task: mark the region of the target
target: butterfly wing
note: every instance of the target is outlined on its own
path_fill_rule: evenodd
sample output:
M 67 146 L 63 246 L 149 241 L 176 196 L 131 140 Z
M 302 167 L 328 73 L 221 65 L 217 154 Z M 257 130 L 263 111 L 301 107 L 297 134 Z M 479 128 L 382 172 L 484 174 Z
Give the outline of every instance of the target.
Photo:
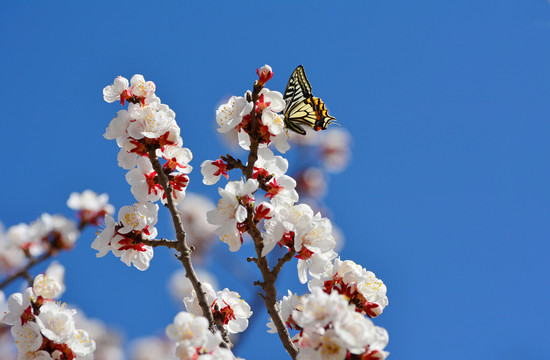
M 295 69 L 288 82 L 283 98 L 286 102 L 284 113 L 285 117 L 284 121 L 288 129 L 303 135 L 307 134 L 301 125 L 306 125 L 317 131 L 322 129 L 326 129 L 328 125 L 336 119 L 328 114 L 324 102 L 319 98 L 313 97 L 312 93 L 311 86 L 305 74 L 304 67 L 301 65 Z
M 289 79 L 283 98 L 286 103 L 284 114 L 298 103 L 303 101 L 312 96 L 311 86 L 305 74 L 304 68 L 301 64 L 294 71 Z

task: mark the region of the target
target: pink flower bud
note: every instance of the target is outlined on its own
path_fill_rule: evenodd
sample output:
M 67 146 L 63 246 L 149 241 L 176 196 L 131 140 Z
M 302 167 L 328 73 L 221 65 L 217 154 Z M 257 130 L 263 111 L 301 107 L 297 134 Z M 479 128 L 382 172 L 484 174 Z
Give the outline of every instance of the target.
M 265 65 L 259 69 L 257 69 L 257 73 L 259 77 L 259 84 L 263 86 L 269 80 L 273 77 L 273 75 L 272 68 L 268 65 L 267 64 Z

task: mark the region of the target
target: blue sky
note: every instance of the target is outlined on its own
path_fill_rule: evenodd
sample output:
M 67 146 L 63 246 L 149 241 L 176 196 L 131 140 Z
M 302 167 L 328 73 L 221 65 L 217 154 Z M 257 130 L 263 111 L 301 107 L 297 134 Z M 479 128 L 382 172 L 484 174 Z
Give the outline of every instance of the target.
M 215 133 L 214 110 L 229 95 L 241 95 L 253 84 L 256 68 L 268 62 L 276 72 L 268 87 L 282 92 L 291 71 L 303 63 L 317 96 L 321 96 L 341 125 L 353 135 L 353 162 L 345 172 L 330 178 L 330 192 L 325 200 L 348 239 L 341 258 L 353 259 L 374 272 L 387 284 L 390 304 L 376 322 L 390 332 L 391 359 L 503 359 L 544 358 L 547 353 L 549 284 L 545 277 L 548 273 L 550 193 L 548 100 L 550 96 L 550 4 L 545 1 L 458 1 L 238 2 L 79 2 L 11 2 L 3 4 L 0 20 L 3 119 L 1 221 L 7 226 L 36 219 L 43 211 L 71 215 L 65 204 L 70 192 L 88 189 L 108 193 L 117 209 L 134 201 L 121 169 L 116 165 L 117 146 L 101 136 L 119 107 L 102 101 L 101 90 L 118 75 L 140 73 L 157 84 L 157 94 L 176 112 L 185 145 L 195 153 L 189 191 L 203 193 L 215 200 L 216 189 L 203 186 L 198 165 L 228 151 Z M 179 266 L 166 251 L 157 251 L 150 270 L 142 273 L 111 257 L 97 260 L 90 246 L 95 230 L 84 232 L 76 249 L 59 260 L 68 267 L 66 300 L 124 331 L 128 339 L 161 332 L 179 310 L 168 298 L 164 281 Z M 275 336 L 264 334 L 264 316 L 260 315 L 237 352 L 245 358 L 281 359 L 285 355 Z M 279 285 L 280 293 L 296 285 L 294 264 L 285 271 Z M 224 247 L 210 265 L 223 272 Z M 220 276 L 222 286 L 239 286 L 231 276 Z M 254 296 L 254 291 L 243 291 L 243 297 Z

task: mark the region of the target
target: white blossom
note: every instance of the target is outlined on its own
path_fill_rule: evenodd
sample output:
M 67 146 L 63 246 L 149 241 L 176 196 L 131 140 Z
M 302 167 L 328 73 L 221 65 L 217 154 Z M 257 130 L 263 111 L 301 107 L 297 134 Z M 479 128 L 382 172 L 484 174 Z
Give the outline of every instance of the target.
M 31 305 L 32 288 L 28 288 L 22 293 L 15 293 L 11 295 L 8 299 L 8 309 L 2 320 L 2 322 L 8 325 L 14 326 L 15 325 L 21 325 L 21 317 L 23 314 Z
M 304 284 L 307 280 L 307 269 L 315 273 L 324 269 L 327 263 L 338 255 L 333 251 L 335 243 L 332 233 L 332 226 L 329 220 L 321 217 L 320 213 L 314 214 L 312 208 L 305 204 L 293 205 L 282 203 L 276 209 L 275 215 L 270 219 L 265 221 L 264 248 L 261 254 L 264 256 L 272 250 L 277 243 L 282 242 L 283 245 L 293 247 L 297 254 L 299 279 Z
M 336 293 L 327 294 L 318 288 L 314 288 L 311 293 L 300 297 L 300 301 L 299 310 L 294 310 L 292 316 L 295 322 L 302 328 L 315 331 L 324 327 L 333 322 L 343 315 L 344 312 L 348 311 L 350 306 L 347 300 L 342 296 Z
M 33 284 L 33 291 L 37 296 L 41 296 L 45 298 L 50 299 L 57 297 L 61 292 L 61 285 L 53 278 L 48 277 L 42 274 L 35 277 Z
M 117 157 L 118 162 L 118 166 L 126 170 L 130 170 L 134 168 L 137 164 L 138 154 L 132 151 L 137 147 L 131 140 L 127 139 L 122 145 Z
M 57 343 L 66 343 L 73 340 L 76 335 L 76 329 L 73 316 L 75 311 L 60 306 L 56 303 L 52 302 L 45 302 L 40 308 L 40 314 L 36 316 L 37 322 L 40 325 L 42 334 L 49 339 Z
M 206 302 L 211 305 L 212 311 L 216 313 L 216 317 L 222 318 L 223 322 L 226 326 L 229 333 L 238 333 L 244 331 L 248 325 L 248 319 L 252 314 L 250 306 L 241 298 L 239 294 L 226 288 L 220 291 L 215 292 L 210 284 L 202 282 L 202 289 L 205 294 Z M 202 310 L 198 302 L 198 298 L 194 289 L 193 289 L 190 296 L 183 299 L 188 312 L 198 315 L 202 315 Z
M 226 168 L 227 164 L 226 164 L 220 159 L 219 159 L 215 161 L 208 160 L 204 161 L 201 165 L 201 173 L 203 176 L 203 183 L 206 185 L 212 185 L 218 182 L 222 174 L 227 180 L 228 176 Z
M 333 263 L 328 265 L 323 272 L 318 272 L 316 276 L 311 280 L 309 285 L 310 289 L 314 287 L 326 287 L 329 283 L 331 288 L 354 298 L 354 303 L 359 304 L 363 303 L 362 309 L 369 317 L 375 317 L 381 314 L 389 302 L 386 294 L 388 290 L 382 280 L 378 279 L 374 273 L 365 269 L 360 265 L 350 260 L 341 261 L 338 257 Z
M 154 179 L 157 174 L 153 168 L 151 162 L 148 157 L 139 157 L 137 161 L 137 167 L 129 171 L 125 176 L 127 181 L 131 186 L 131 191 L 138 202 L 142 202 L 149 201 L 153 202 L 158 201 L 164 192 L 162 186 Z
M 14 338 L 16 347 L 17 347 L 19 353 L 24 353 L 33 352 L 38 350 L 42 344 L 43 340 L 40 327 L 36 322 L 27 322 L 22 325 L 20 324 L 11 327 L 11 333 Z
M 196 292 L 193 288 L 189 296 L 183 298 L 183 300 L 186 310 L 190 313 L 197 315 L 202 315 L 202 309 L 199 304 L 198 299 Z M 217 297 L 216 291 L 213 289 L 212 285 L 206 282 L 202 282 L 202 288 L 207 304 L 213 304 Z
M 26 259 L 24 253 L 14 249 L 18 249 L 28 251 L 33 256 L 40 256 L 44 251 L 44 244 L 38 236 L 38 226 L 35 225 L 36 221 L 31 225 L 22 223 L 9 227 L 6 233 L 6 250 L 10 251 L 14 255 L 17 260 L 14 265 L 24 262 Z M 13 259 L 11 259 L 6 256 L 6 266 L 9 266 Z M 0 255 L 3 259 L 4 256 Z
M 117 145 L 120 147 L 122 147 L 124 143 L 129 136 L 128 131 L 128 127 L 130 123 L 131 119 L 130 115 L 127 110 L 123 109 L 117 112 L 117 116 L 111 120 L 103 136 L 107 139 L 110 140 L 116 139 Z
M 151 81 L 145 81 L 144 77 L 139 74 L 135 74 L 130 81 L 131 86 L 130 88 L 133 95 L 140 97 L 146 97 L 149 95 L 154 93 L 156 88 L 155 84 Z
M 111 249 L 111 242 L 116 234 L 116 224 L 113 217 L 107 214 L 105 217 L 105 228 L 100 232 L 90 246 L 95 250 L 99 251 L 96 255 L 96 257 L 102 257 L 106 255 Z
M 172 140 L 179 135 L 180 131 L 175 119 L 175 113 L 165 105 L 163 104 L 157 108 L 154 106 L 147 106 L 143 107 L 129 105 L 129 113 L 132 120 L 129 124 L 127 130 L 129 136 L 135 139 L 150 138 L 158 138 L 167 133 L 174 133 L 168 137 Z
M 108 194 L 104 193 L 99 195 L 91 190 L 86 190 L 81 193 L 73 192 L 70 196 L 67 202 L 68 207 L 74 210 L 84 210 L 96 212 L 104 211 L 108 214 L 114 214 L 114 207 L 108 203 L 109 199 Z
M 364 352 L 366 346 L 373 343 L 375 339 L 375 327 L 371 320 L 367 318 L 363 315 L 355 311 L 351 310 L 345 312 L 337 319 L 333 323 L 335 334 L 337 334 L 350 352 L 354 354 L 360 354 Z
M 217 292 L 217 297 L 215 304 L 219 309 L 222 314 L 226 315 L 227 329 L 229 333 L 236 333 L 243 332 L 248 326 L 248 319 L 252 314 L 249 304 L 244 301 L 237 292 L 226 289 Z
M 166 328 L 166 335 L 180 346 L 191 347 L 197 348 L 203 346 L 209 333 L 209 325 L 208 321 L 205 317 L 196 315 L 186 312 L 180 312 L 175 317 L 173 323 Z
M 96 344 L 94 340 L 92 340 L 88 333 L 82 329 L 77 329 L 75 332 L 73 337 L 67 344 L 73 353 L 77 355 L 77 359 L 81 358 L 83 359 L 88 356 L 92 355 L 96 348 Z M 94 359 L 91 357 L 87 359 Z
M 192 152 L 187 148 L 183 148 L 180 146 L 165 146 L 161 151 L 160 155 L 170 164 L 170 168 L 178 170 L 179 172 L 187 174 L 191 172 L 193 168 L 189 164 L 193 157 Z
M 218 132 L 225 133 L 235 128 L 242 121 L 242 117 L 247 113 L 243 111 L 247 105 L 246 94 L 245 97 L 237 97 L 235 96 L 231 97 L 227 103 L 222 105 L 217 109 L 216 114 L 216 120 L 219 126 Z
M 26 260 L 26 257 L 22 249 L 18 244 L 24 241 L 20 236 L 18 240 L 8 237 L 8 234 L 4 230 L 3 224 L 0 221 L 0 272 L 9 272 L 15 269 L 22 267 Z M 26 224 L 22 224 L 28 232 L 29 227 Z M 17 234 L 23 236 L 23 234 Z
M 43 213 L 39 219 L 32 223 L 32 226 L 36 232 L 36 237 L 51 243 L 52 241 L 54 246 L 65 249 L 69 249 L 73 247 L 79 235 L 79 232 L 74 221 L 68 219 L 61 215 L 51 215 L 47 213 Z
M 115 237 L 113 243 L 113 247 L 112 251 L 115 256 L 120 257 L 121 261 L 130 267 L 132 264 L 138 269 L 142 271 L 148 269 L 151 259 L 153 258 L 154 252 L 151 246 L 148 246 L 141 244 L 127 248 L 127 244 L 122 244 L 123 238 L 121 237 Z
M 253 167 L 265 169 L 269 174 L 276 176 L 284 175 L 288 169 L 289 165 L 288 160 L 287 160 L 281 156 L 275 156 L 272 150 L 266 147 L 258 149 L 258 158 Z
M 157 222 L 158 205 L 150 202 L 139 202 L 131 206 L 124 206 L 119 211 L 118 220 L 122 227 L 117 231 L 122 234 L 126 234 L 132 231 L 142 231 L 147 230 L 143 236 L 148 239 L 154 239 L 158 232 L 154 226 Z
M 253 193 L 258 189 L 258 181 L 253 179 L 249 179 L 245 182 L 241 181 L 234 181 L 230 182 L 226 185 L 225 189 L 219 188 L 219 193 L 221 197 L 215 210 L 209 211 L 207 214 L 208 223 L 219 226 L 216 231 L 222 241 L 228 244 L 230 251 L 238 251 L 242 244 L 240 232 L 237 225 L 244 222 L 247 216 L 247 211 L 242 202 L 253 201 Z
M 335 334 L 334 330 L 330 329 L 322 333 L 306 333 L 299 339 L 298 343 L 299 352 L 296 358 L 298 360 L 345 360 L 347 353 L 347 349 L 342 339 Z
M 124 90 L 128 88 L 129 84 L 128 80 L 122 76 L 118 76 L 114 81 L 112 85 L 106 86 L 103 90 L 103 97 L 106 102 L 111 103 L 120 100 L 120 96 Z
M 137 268 L 142 271 L 147 269 L 154 254 L 152 247 L 139 242 L 140 238 L 146 240 L 151 240 L 155 238 L 157 234 L 157 230 L 154 226 L 157 220 L 158 205 L 148 202 L 137 203 L 132 206 L 127 206 L 120 208 L 118 216 L 120 221 L 116 224 L 110 215 L 105 215 L 105 228 L 96 238 L 92 244 L 92 248 L 99 251 L 96 257 L 103 257 L 110 251 L 128 266 L 134 265 Z

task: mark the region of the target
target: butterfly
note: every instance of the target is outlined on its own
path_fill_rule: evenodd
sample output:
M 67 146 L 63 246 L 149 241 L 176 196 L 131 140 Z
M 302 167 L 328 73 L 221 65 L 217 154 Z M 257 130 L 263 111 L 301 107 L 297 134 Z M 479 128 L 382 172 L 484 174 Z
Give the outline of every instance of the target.
M 329 115 L 324 103 L 321 99 L 313 96 L 311 86 L 305 74 L 304 68 L 301 64 L 294 71 L 290 77 L 283 97 L 286 104 L 284 111 L 284 121 L 287 128 L 301 135 L 307 134 L 301 125 L 306 125 L 317 131 L 326 129 L 336 119 Z

